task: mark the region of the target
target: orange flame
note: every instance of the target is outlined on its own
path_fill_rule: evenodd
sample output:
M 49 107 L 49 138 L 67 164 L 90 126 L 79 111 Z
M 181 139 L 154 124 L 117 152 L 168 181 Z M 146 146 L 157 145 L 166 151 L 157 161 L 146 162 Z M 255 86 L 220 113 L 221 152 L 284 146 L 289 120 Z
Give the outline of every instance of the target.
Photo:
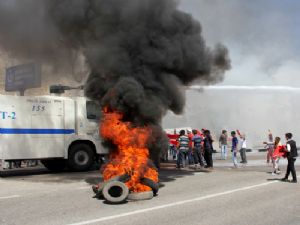
M 136 192 L 150 191 L 152 189 L 140 183 L 141 178 L 149 178 L 158 183 L 158 174 L 156 170 L 148 166 L 149 155 L 149 151 L 146 146 L 147 141 L 151 134 L 151 129 L 147 127 L 133 127 L 131 123 L 122 121 L 123 115 L 122 113 L 114 112 L 108 112 L 107 108 L 103 109 L 104 116 L 100 128 L 101 137 L 111 140 L 117 147 L 116 151 L 110 154 L 110 160 L 107 165 L 105 165 L 103 172 L 103 177 L 105 181 L 116 176 L 122 175 L 126 173 L 130 175 L 131 179 L 126 184 L 131 191 Z

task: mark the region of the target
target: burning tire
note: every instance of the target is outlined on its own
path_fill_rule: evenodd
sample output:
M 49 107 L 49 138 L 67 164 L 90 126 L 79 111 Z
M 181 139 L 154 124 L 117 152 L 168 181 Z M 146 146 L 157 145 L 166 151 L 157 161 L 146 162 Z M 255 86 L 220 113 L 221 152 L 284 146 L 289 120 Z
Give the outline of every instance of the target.
M 71 147 L 69 151 L 68 161 L 68 165 L 71 170 L 78 171 L 83 171 L 87 170 L 92 166 L 94 159 L 94 153 L 91 147 L 88 145 L 84 143 L 80 143 L 72 146 Z
M 128 200 L 134 201 L 145 200 L 149 200 L 153 198 L 153 196 L 154 196 L 152 191 L 148 191 L 144 192 L 136 193 L 133 192 L 128 195 Z
M 123 183 L 119 181 L 111 181 L 104 185 L 102 192 L 103 196 L 108 202 L 117 204 L 120 203 L 124 202 L 127 198 L 129 193 L 129 190 L 127 186 Z
M 92 188 L 93 192 L 97 195 L 95 196 L 99 198 L 104 195 L 103 194 L 102 192 L 105 186 L 109 183 L 113 181 L 118 181 L 124 183 L 125 183 L 130 180 L 130 176 L 127 174 L 122 174 L 124 175 L 114 177 L 104 182 L 100 183 L 97 185 L 93 185 Z M 152 180 L 148 178 L 143 178 L 142 180 L 141 178 L 141 183 L 151 188 L 152 189 L 152 197 L 146 194 L 144 195 L 147 196 L 146 199 L 150 198 L 157 195 L 159 188 L 159 187 L 158 183 L 157 183 Z M 141 199 L 138 198 L 140 197 L 135 197 L 135 194 L 138 194 L 136 193 L 130 193 L 130 195 L 133 194 L 132 200 L 141 200 L 143 199 L 143 196 L 141 194 Z M 136 198 L 138 199 L 135 199 Z
M 142 180 L 141 178 L 141 183 L 151 188 L 154 196 L 157 195 L 159 188 L 159 187 L 158 183 L 157 183 L 152 180 L 148 178 L 143 178 Z
M 51 159 L 47 160 L 41 160 L 41 162 L 47 169 L 51 171 L 58 172 L 63 171 L 66 166 L 66 160 L 64 159 Z
M 128 181 L 129 181 L 130 177 L 128 174 L 124 174 L 124 175 L 117 176 L 112 178 L 108 180 L 98 184 L 99 185 L 93 185 L 92 187 L 93 191 L 96 195 L 96 197 L 101 198 L 99 197 L 103 196 L 102 191 L 105 185 L 112 181 L 119 181 L 125 183 Z

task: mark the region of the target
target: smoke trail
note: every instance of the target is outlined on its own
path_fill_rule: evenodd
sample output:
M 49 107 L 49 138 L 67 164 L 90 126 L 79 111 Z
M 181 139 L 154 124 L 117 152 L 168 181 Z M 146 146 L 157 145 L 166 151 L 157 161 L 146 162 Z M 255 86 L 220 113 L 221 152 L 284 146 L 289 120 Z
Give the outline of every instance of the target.
M 15 41 L 20 41 L 16 35 L 25 32 L 21 37 L 29 41 L 27 48 L 32 47 L 31 57 L 43 57 L 64 56 L 66 50 L 82 51 L 91 71 L 86 84 L 85 92 L 87 96 L 114 110 L 123 112 L 126 120 L 130 121 L 139 126 L 147 125 L 152 126 L 154 131 L 151 149 L 155 152 L 163 147 L 166 143 L 160 127 L 161 119 L 169 109 L 178 114 L 182 112 L 185 100 L 184 93 L 180 90 L 181 84 L 188 85 L 196 79 L 204 84 L 215 83 L 222 80 L 226 70 L 230 69 L 230 62 L 227 48 L 220 44 L 213 49 L 207 47 L 201 33 L 202 32 L 200 23 L 192 18 L 192 16 L 177 9 L 177 4 L 175 0 L 76 0 L 55 0 L 43 1 L 30 0 L 26 1 L 13 1 L 7 8 L 12 7 L 20 16 L 29 16 L 33 26 L 37 27 L 37 31 L 14 28 L 8 37 L 4 35 L 0 40 L 0 45 L 6 45 L 9 49 L 24 55 L 24 45 L 14 46 Z M 18 17 L 13 20 L 10 15 L 2 15 L 0 10 L 0 32 L 3 32 L 3 24 L 10 23 L 17 23 L 24 26 L 25 21 Z M 33 19 L 28 13 L 32 10 L 39 12 Z M 33 47 L 36 42 L 38 48 Z M 1 20 L 4 16 L 6 22 Z M 57 49 L 58 45 L 63 47 Z M 8 4 L 8 0 L 3 2 Z
M 204 91 L 205 90 L 224 90 L 224 91 L 228 90 L 232 91 L 237 90 L 243 90 L 248 91 L 246 90 L 261 91 L 276 91 L 278 92 L 283 91 L 281 92 L 290 91 L 299 92 L 300 90 L 300 88 L 287 86 L 234 86 L 230 85 L 222 86 L 205 86 L 193 85 L 188 87 L 187 88 L 187 89 Z
M 186 88 L 186 95 L 188 100 L 185 109 L 185 113 L 179 117 L 169 113 L 165 116 L 162 123 L 165 128 L 180 127 L 191 125 L 198 127 L 209 127 L 216 140 L 219 137 L 221 130 L 225 129 L 230 131 L 238 129 L 247 135 L 247 146 L 254 149 L 263 147 L 263 141 L 267 140 L 268 129 L 272 129 L 273 135 L 281 137 L 284 142 L 284 133 L 291 132 L 295 134 L 295 139 L 299 140 L 299 136 L 300 130 L 299 126 L 294 126 L 295 121 L 299 121 L 299 112 L 300 108 L 297 103 L 300 96 L 300 88 L 284 86 L 193 86 Z M 193 100 L 200 97 L 201 101 L 197 102 Z M 207 119 L 208 114 L 213 119 Z M 234 107 L 232 107 L 232 101 L 234 101 Z M 215 147 L 218 148 L 217 144 Z

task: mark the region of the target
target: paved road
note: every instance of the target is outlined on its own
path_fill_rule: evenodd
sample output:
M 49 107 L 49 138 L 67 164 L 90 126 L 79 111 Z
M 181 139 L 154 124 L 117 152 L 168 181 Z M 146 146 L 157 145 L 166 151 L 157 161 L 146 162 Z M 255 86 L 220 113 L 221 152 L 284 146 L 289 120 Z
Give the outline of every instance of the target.
M 277 225 L 287 224 L 294 225 L 300 225 L 300 184 L 296 184 L 280 182 L 276 179 L 283 177 L 270 175 L 271 167 L 264 165 L 263 154 L 249 155 L 250 160 L 248 166 L 236 169 L 232 168 L 229 161 L 215 160 L 216 169 L 211 172 L 206 172 L 187 170 L 180 171 L 169 168 L 165 165 L 160 174 L 162 185 L 158 196 L 151 200 L 138 202 L 131 202 L 121 205 L 110 205 L 93 197 L 90 186 L 100 180 L 99 172 L 95 171 L 80 173 L 70 173 L 54 174 L 48 173 L 44 170 L 39 170 L 36 175 L 18 176 L 12 176 L 0 178 L 0 224 L 103 224 L 138 225 L 142 224 L 149 225 L 157 224 L 176 225 L 190 224 L 195 225 L 219 225 L 233 224 L 246 225 L 250 224 Z M 300 167 L 296 166 L 299 172 Z

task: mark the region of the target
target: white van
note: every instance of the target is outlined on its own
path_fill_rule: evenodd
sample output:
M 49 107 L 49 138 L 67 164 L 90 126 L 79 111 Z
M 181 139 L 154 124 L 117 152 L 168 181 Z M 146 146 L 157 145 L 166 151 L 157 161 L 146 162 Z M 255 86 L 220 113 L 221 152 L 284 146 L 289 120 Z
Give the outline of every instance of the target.
M 0 170 L 8 169 L 8 162 L 16 160 L 29 160 L 38 159 L 50 170 L 59 171 L 67 166 L 71 169 L 77 171 L 88 170 L 93 163 L 95 159 L 108 154 L 108 150 L 102 147 L 99 135 L 99 120 L 101 108 L 94 102 L 82 97 L 37 96 L 2 96 L 0 98 Z

